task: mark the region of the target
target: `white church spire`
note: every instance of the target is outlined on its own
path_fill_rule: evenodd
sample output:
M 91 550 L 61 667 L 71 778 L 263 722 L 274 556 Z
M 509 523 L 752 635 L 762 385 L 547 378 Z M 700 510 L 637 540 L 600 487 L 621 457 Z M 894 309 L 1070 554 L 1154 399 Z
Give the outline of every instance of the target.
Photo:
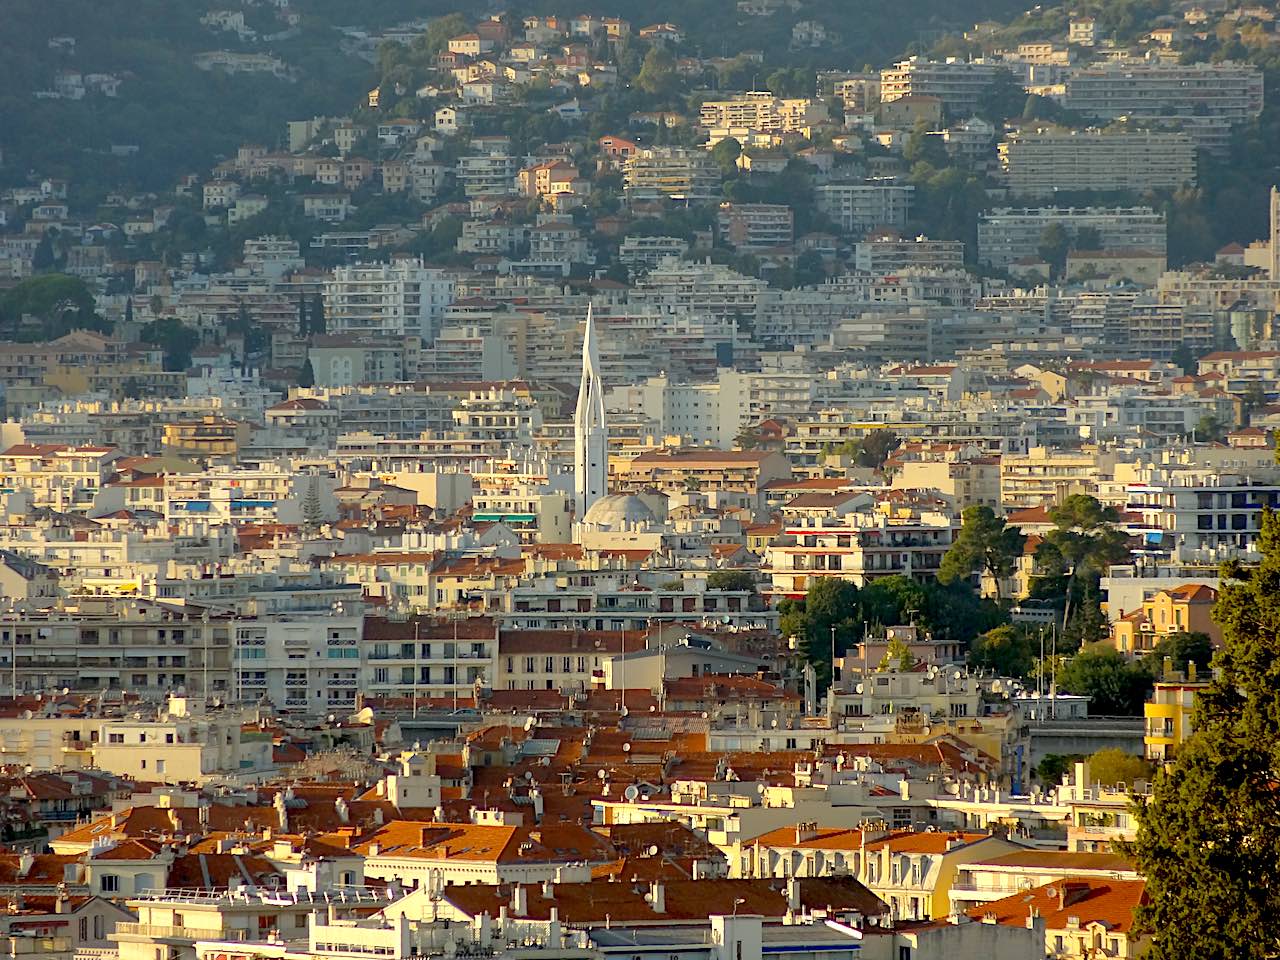
M 590 507 L 607 493 L 607 434 L 603 390 L 600 374 L 600 361 L 592 308 L 589 304 L 584 336 L 582 375 L 574 420 L 574 464 L 575 508 L 577 518 L 580 522 Z

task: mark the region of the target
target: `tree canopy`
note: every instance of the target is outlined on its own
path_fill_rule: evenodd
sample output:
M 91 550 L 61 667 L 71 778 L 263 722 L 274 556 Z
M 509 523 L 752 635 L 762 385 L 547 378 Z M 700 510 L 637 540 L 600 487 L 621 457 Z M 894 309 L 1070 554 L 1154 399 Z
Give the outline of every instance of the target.
M 975 505 L 965 509 L 962 514 L 962 527 L 954 542 L 944 557 L 938 572 L 938 579 L 944 583 L 966 578 L 975 573 L 985 573 L 993 579 L 998 599 L 1001 593 L 1001 581 L 1015 573 L 1017 560 L 1021 557 L 1026 538 L 1019 528 L 1008 526 L 1003 518 L 997 517 L 989 506 Z
M 1194 730 L 1166 768 L 1155 776 L 1151 797 L 1135 801 L 1137 839 L 1124 847 L 1145 877 L 1148 902 L 1139 908 L 1138 922 L 1152 937 L 1149 957 L 1162 960 L 1198 955 L 1256 960 L 1275 957 L 1280 943 L 1280 726 L 1280 518 L 1268 511 L 1263 516 L 1260 538 L 1261 564 L 1224 587 L 1214 610 L 1225 644 L 1214 660 L 1215 676 L 1196 698 L 1192 719 Z

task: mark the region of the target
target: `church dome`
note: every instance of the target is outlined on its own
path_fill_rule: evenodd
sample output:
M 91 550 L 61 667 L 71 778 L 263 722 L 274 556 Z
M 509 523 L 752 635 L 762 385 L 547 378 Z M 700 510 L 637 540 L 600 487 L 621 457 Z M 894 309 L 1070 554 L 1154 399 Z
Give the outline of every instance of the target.
M 656 516 L 647 504 L 638 496 L 618 494 L 605 496 L 597 500 L 586 512 L 582 523 L 602 529 L 617 530 L 651 525 L 657 522 Z

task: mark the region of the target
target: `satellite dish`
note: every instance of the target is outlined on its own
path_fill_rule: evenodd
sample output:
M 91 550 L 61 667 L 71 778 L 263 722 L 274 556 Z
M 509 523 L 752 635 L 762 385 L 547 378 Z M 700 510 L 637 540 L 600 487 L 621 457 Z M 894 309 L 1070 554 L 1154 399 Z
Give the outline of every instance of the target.
M 598 779 L 602 780 L 606 779 L 607 773 L 602 767 L 597 773 Z
M 639 797 L 639 791 L 635 784 L 628 786 L 624 792 L 624 798 L 629 802 L 633 802 Z
M 856 692 L 861 695 L 864 691 L 864 684 L 859 682 L 856 686 Z
M 658 855 L 659 851 L 659 847 L 656 845 L 650 845 L 647 849 L 647 855 L 651 857 Z
M 629 753 L 631 750 L 631 743 L 623 743 L 622 749 L 624 753 Z

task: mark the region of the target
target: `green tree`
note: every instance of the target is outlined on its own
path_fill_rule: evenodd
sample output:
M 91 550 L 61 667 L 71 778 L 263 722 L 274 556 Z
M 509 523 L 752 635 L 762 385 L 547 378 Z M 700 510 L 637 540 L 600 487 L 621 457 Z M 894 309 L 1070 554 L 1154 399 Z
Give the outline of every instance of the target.
M 1174 350 L 1171 358 L 1172 362 L 1180 368 L 1185 375 L 1195 375 L 1198 370 L 1198 360 L 1189 346 L 1185 343 L 1180 343 Z
M 1053 526 L 1036 549 L 1036 560 L 1042 575 L 1062 585 L 1064 638 L 1073 613 L 1072 604 L 1082 608 L 1088 603 L 1093 609 L 1088 614 L 1095 626 L 1099 578 L 1109 565 L 1123 561 L 1129 554 L 1127 536 L 1113 525 L 1120 517 L 1113 507 L 1105 507 L 1093 496 L 1074 493 L 1049 511 Z M 1090 634 L 1081 632 L 1082 639 L 1091 639 Z
M 675 91 L 678 80 L 674 55 L 664 45 L 656 45 L 646 54 L 636 81 L 637 86 L 646 93 L 654 97 L 667 97 Z
M 1199 419 L 1194 429 L 1194 439 L 1200 442 L 1214 442 L 1220 440 L 1225 436 L 1226 428 L 1217 418 L 1210 414 L 1204 414 Z
M 1077 229 L 1072 244 L 1073 249 L 1088 251 L 1095 251 L 1103 249 L 1101 235 L 1097 228 L 1086 226 Z
M 1152 686 L 1152 676 L 1143 663 L 1131 663 L 1113 647 L 1105 643 L 1096 643 L 1084 647 L 1058 671 L 1058 687 L 1066 692 L 1091 698 L 1091 711 L 1102 715 L 1139 716 Z
M 852 582 L 836 578 L 820 578 L 813 582 L 802 601 L 786 600 L 779 604 L 781 632 L 786 636 L 795 636 L 798 641 L 798 651 L 803 659 L 813 666 L 821 688 L 829 683 L 832 673 L 832 638 L 834 629 L 835 651 L 837 657 L 855 643 L 861 632 L 861 624 L 858 620 L 859 606 L 859 591 Z
M 144 342 L 154 344 L 164 349 L 164 369 L 171 371 L 183 371 L 191 367 L 191 352 L 200 342 L 200 334 L 176 318 L 160 318 L 145 325 L 140 332 L 140 339 Z
M 894 637 L 889 643 L 883 656 L 877 668 L 879 672 L 893 671 L 906 672 L 914 668 L 916 661 L 907 644 L 901 637 Z
M 74 329 L 106 330 L 109 326 L 95 312 L 94 296 L 82 279 L 64 274 L 48 273 L 24 279 L 0 297 L 0 319 L 12 338 L 26 341 L 55 339 Z M 35 326 L 31 325 L 27 318 L 35 320 Z
M 991 577 L 995 585 L 997 600 L 1001 599 L 1001 581 L 1013 575 L 1017 562 L 1022 555 L 1026 537 L 1017 527 L 1011 527 L 988 506 L 976 505 L 963 510 L 961 530 L 944 557 L 938 572 L 938 579 L 944 583 L 967 578 L 976 573 L 985 573 Z
M 1153 675 L 1160 676 L 1163 671 L 1164 660 L 1168 657 L 1175 671 L 1185 672 L 1191 662 L 1201 671 L 1209 667 L 1213 654 L 1211 639 L 1207 634 L 1200 632 L 1177 632 L 1162 637 L 1157 643 L 1149 656 Z
M 298 387 L 309 388 L 314 387 L 315 379 L 313 366 L 309 356 L 300 369 L 297 380 Z
M 741 144 L 736 138 L 726 137 L 715 144 L 710 151 L 711 158 L 715 161 L 724 176 L 737 173 L 737 161 L 742 152 Z
M 309 330 L 312 335 L 325 335 L 327 331 L 327 324 L 323 297 L 317 292 L 312 298 L 309 314 Z
M 1079 759 L 1079 755 L 1046 754 L 1036 769 L 1036 775 L 1045 786 L 1055 786 L 1061 783 L 1064 775 L 1075 760 Z
M 308 528 L 314 529 L 320 526 L 324 519 L 324 513 L 320 497 L 318 478 L 313 475 L 309 481 L 302 505 L 302 512 L 304 523 Z
M 749 570 L 720 570 L 708 573 L 706 583 L 708 589 L 713 590 L 742 591 L 756 591 L 756 578 Z
M 1147 901 L 1138 909 L 1138 925 L 1153 938 L 1147 955 L 1155 960 L 1174 960 L 1197 954 L 1251 960 L 1272 960 L 1280 943 L 1280 763 L 1280 519 L 1268 510 L 1263 516 L 1259 541 L 1262 563 L 1224 586 L 1213 613 L 1222 627 L 1224 645 L 1215 660 L 1215 676 L 1196 698 L 1192 717 L 1193 731 L 1168 766 L 1156 774 L 1151 797 L 1135 799 L 1136 839 L 1122 848 L 1145 878 Z
M 901 442 L 897 434 L 890 429 L 878 428 L 868 433 L 857 442 L 855 459 L 859 466 L 881 469 L 892 452 L 897 449 Z
M 968 663 L 975 668 L 991 670 L 1001 676 L 1022 679 L 1029 677 L 1037 664 L 1039 648 L 1039 639 L 1017 625 L 1005 624 L 983 633 L 975 639 L 968 652 Z
M 1039 255 L 1053 270 L 1059 276 L 1065 268 L 1066 256 L 1070 248 L 1070 239 L 1066 230 L 1060 223 L 1055 222 L 1047 225 L 1042 232 L 1037 251 Z
M 1112 747 L 1101 749 L 1089 756 L 1090 777 L 1094 782 L 1113 787 L 1122 783 L 1130 785 L 1139 780 L 1149 780 L 1153 772 L 1153 765 L 1143 758 L 1126 752 L 1119 748 Z

